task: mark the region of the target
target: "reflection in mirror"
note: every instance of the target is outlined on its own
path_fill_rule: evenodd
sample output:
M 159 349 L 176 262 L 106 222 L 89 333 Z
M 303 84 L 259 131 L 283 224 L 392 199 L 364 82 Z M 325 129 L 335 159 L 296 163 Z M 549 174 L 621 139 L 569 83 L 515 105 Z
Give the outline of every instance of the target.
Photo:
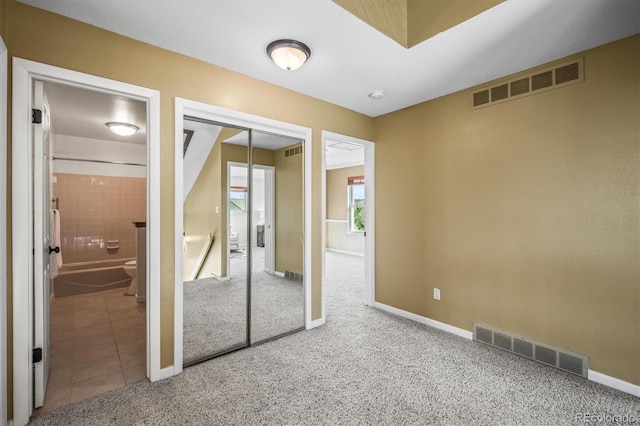
M 257 131 L 252 131 L 251 156 L 252 161 L 251 246 L 252 255 L 251 294 L 251 344 L 256 343 L 304 328 L 303 243 L 304 216 L 303 187 L 303 161 L 302 142 L 298 140 Z
M 305 324 L 305 302 L 303 281 L 304 241 L 303 145 L 300 140 L 222 124 L 192 117 L 184 117 L 185 137 L 183 141 L 184 199 L 183 207 L 184 247 L 183 263 L 184 327 L 183 333 L 184 365 L 190 365 L 241 348 L 303 329 Z
M 247 201 L 248 191 L 247 172 L 249 131 L 193 118 L 185 117 L 184 128 L 192 131 L 190 141 L 184 152 L 184 209 L 183 279 L 184 283 L 184 328 L 183 332 L 184 364 L 189 365 L 247 345 L 247 281 L 246 230 L 248 226 Z M 236 141 L 232 144 L 225 143 L 231 136 Z

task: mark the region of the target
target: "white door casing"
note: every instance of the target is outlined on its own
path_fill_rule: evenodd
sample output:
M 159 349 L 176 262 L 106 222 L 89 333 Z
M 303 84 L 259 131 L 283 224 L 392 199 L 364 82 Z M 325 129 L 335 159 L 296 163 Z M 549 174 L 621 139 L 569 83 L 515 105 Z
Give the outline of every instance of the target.
M 265 174 L 264 186 L 265 208 L 264 231 L 265 261 L 264 271 L 270 274 L 274 274 L 275 266 L 275 223 L 274 219 L 275 195 L 275 168 L 272 166 L 266 166 L 254 165 L 254 168 L 259 168 L 264 170 Z
M 152 382 L 177 374 L 183 369 L 180 361 L 179 370 L 170 365 L 161 370 L 160 359 L 160 148 L 160 93 L 155 90 L 14 57 L 13 61 L 12 140 L 12 238 L 13 342 L 13 424 L 17 426 L 27 424 L 33 407 L 32 355 L 31 350 L 33 339 L 33 238 L 33 150 L 30 143 L 32 136 L 30 103 L 32 98 L 33 80 L 48 81 L 78 86 L 109 93 L 115 93 L 147 102 L 147 249 L 147 375 Z
M 323 281 L 325 274 L 326 228 L 326 158 L 325 154 L 328 140 L 363 146 L 364 148 L 365 200 L 365 228 L 366 232 L 365 241 L 365 265 L 364 304 L 373 307 L 375 303 L 375 159 L 374 142 L 326 131 L 322 131 L 322 179 L 321 183 L 322 201 L 322 267 Z M 325 314 L 325 295 L 323 286 L 322 302 L 323 318 Z
M 6 295 L 6 260 L 7 234 L 6 230 L 7 208 L 6 178 L 7 154 L 7 136 L 6 131 L 0 131 L 0 295 Z M 3 324 L 0 328 L 0 424 L 5 425 L 7 421 L 7 363 L 6 338 L 7 328 L 4 319 L 7 318 L 6 305 L 6 297 L 0 297 L 0 318 L 3 318 Z M 8 51 L 1 36 L 0 39 L 0 129 L 7 129 L 7 90 L 8 68 Z

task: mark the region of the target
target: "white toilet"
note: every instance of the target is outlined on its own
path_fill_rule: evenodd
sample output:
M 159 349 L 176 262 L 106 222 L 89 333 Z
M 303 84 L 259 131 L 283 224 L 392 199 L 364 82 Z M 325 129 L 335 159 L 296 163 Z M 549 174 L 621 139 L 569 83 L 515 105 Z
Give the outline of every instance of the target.
M 137 273 L 137 262 L 135 259 L 130 261 L 125 262 L 124 267 L 123 267 L 126 274 L 132 278 L 131 283 L 128 289 L 126 294 L 131 296 L 136 295 L 137 289 L 137 281 L 136 277 Z

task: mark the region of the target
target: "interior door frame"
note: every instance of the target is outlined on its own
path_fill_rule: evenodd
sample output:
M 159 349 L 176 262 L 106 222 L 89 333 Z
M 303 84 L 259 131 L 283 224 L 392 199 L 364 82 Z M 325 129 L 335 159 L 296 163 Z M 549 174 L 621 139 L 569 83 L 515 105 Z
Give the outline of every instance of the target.
M 265 173 L 265 192 L 264 196 L 265 200 L 265 221 L 264 225 L 265 265 L 264 271 L 273 275 L 275 272 L 275 222 L 274 218 L 275 206 L 275 167 L 273 166 L 254 164 L 253 169 L 263 170 Z M 269 240 L 267 243 L 267 228 L 269 231 Z M 269 258 L 267 264 L 267 253 Z M 256 237 L 256 246 L 257 244 L 257 235 Z
M 160 135 L 160 93 L 155 90 L 15 57 L 13 61 L 12 142 L 12 242 L 13 278 L 13 424 L 26 424 L 32 411 L 28 386 L 31 376 L 31 352 L 33 289 L 27 283 L 32 283 L 33 248 L 31 243 L 33 216 L 31 201 L 32 193 L 32 167 L 30 142 L 32 129 L 30 117 L 31 92 L 34 80 L 50 81 L 110 93 L 115 93 L 147 102 L 147 249 L 147 376 L 152 382 L 175 374 L 172 366 L 161 370 L 160 357 Z
M 326 206 L 327 202 L 326 191 L 326 150 L 328 141 L 335 141 L 364 146 L 365 201 L 365 223 L 366 227 L 365 248 L 365 271 L 364 294 L 364 304 L 373 307 L 375 303 L 375 184 L 375 146 L 373 142 L 327 131 L 322 131 L 322 181 L 321 185 L 322 199 L 322 269 L 323 281 L 326 274 L 326 267 L 325 263 L 326 249 Z M 325 317 L 325 296 L 323 287 L 322 316 Z
M 265 223 L 265 249 L 268 248 L 265 252 L 265 271 L 273 275 L 275 271 L 275 223 L 274 218 L 275 198 L 275 166 L 253 164 L 251 169 L 259 169 L 265 171 L 265 179 L 267 180 L 268 190 L 265 190 L 265 219 L 270 218 Z M 233 162 L 229 161 L 227 164 L 227 203 L 229 199 L 229 193 L 231 185 L 231 167 L 248 167 L 246 163 Z M 227 207 L 227 259 L 226 268 L 228 277 L 230 269 L 230 251 L 229 247 L 230 227 L 230 209 Z M 249 225 L 252 225 L 251 218 L 254 212 L 248 212 Z M 266 237 L 267 229 L 269 229 L 269 243 L 267 246 Z M 252 241 L 252 245 L 257 245 L 257 237 L 256 241 Z M 266 256 L 268 252 L 269 258 L 267 264 Z
M 303 282 L 305 297 L 305 328 L 309 329 L 324 323 L 324 319 L 312 321 L 311 313 L 312 273 L 311 226 L 312 130 L 306 127 L 262 117 L 187 99 L 176 97 L 174 119 L 175 163 L 175 276 L 174 357 L 174 369 L 182 368 L 183 362 L 183 299 L 183 208 L 183 148 L 182 144 L 184 129 L 184 122 L 183 117 L 186 115 L 254 130 L 267 132 L 304 140 L 304 257 L 304 278 Z
M 2 37 L 0 37 L 0 129 L 4 129 L 0 133 L 0 207 L 0 242 L 0 316 L 3 320 L 3 324 L 0 328 L 0 424 L 7 424 L 7 349 L 6 344 L 7 328 L 5 320 L 7 318 L 6 301 L 7 290 L 6 283 L 7 274 L 6 265 L 6 249 L 8 241 L 6 229 L 7 219 L 7 184 L 6 180 L 7 172 L 7 91 L 8 69 L 8 52 Z
M 226 227 L 227 231 L 226 252 L 226 274 L 225 278 L 231 278 L 230 274 L 231 256 L 230 240 L 231 234 L 231 213 L 230 204 L 231 180 L 231 170 L 233 167 L 240 168 L 244 168 L 248 170 L 248 164 L 244 163 L 228 161 L 226 171 L 226 201 L 227 205 L 226 212 Z M 246 212 L 247 223 L 246 221 L 243 231 L 246 232 L 250 223 L 250 212 Z M 248 181 L 248 175 L 247 178 L 247 189 L 251 186 Z M 247 247 L 249 242 L 249 237 L 247 234 Z M 238 241 L 238 249 L 240 249 L 240 241 Z M 248 203 L 244 205 L 248 206 Z

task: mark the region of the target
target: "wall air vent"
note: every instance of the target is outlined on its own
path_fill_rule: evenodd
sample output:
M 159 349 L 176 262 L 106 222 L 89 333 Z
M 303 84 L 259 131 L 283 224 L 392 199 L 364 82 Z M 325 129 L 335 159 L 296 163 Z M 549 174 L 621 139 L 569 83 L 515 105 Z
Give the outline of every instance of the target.
M 296 147 L 285 150 L 285 158 L 288 157 L 296 155 L 302 154 L 303 150 L 302 145 Z
M 528 75 L 519 77 L 513 80 L 507 80 L 495 83 L 488 87 L 485 87 L 471 92 L 471 109 L 475 109 L 507 101 L 584 81 L 584 65 L 583 57 L 551 68 L 544 69 Z
M 588 377 L 588 358 L 583 355 L 575 353 L 530 339 L 480 324 L 474 323 L 474 340 L 508 351 L 513 353 L 560 369 L 586 378 Z

